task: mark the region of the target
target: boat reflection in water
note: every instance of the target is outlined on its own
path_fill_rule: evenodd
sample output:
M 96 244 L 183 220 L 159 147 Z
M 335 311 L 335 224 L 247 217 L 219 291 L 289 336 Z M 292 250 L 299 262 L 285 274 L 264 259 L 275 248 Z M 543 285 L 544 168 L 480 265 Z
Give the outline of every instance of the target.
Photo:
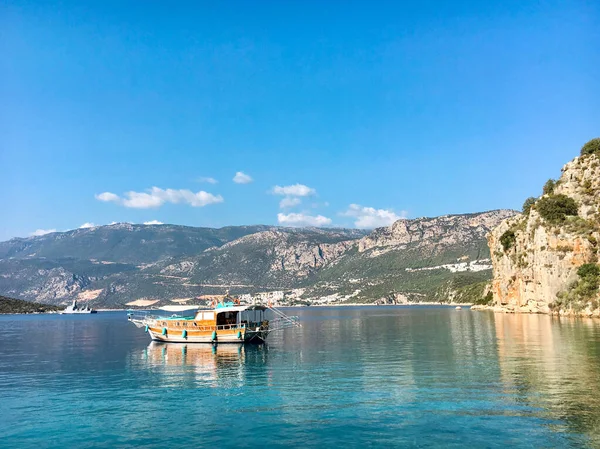
M 197 383 L 206 383 L 212 386 L 222 386 L 222 382 L 243 382 L 245 378 L 246 364 L 265 366 L 268 349 L 266 345 L 213 345 L 166 343 L 152 341 L 143 352 L 141 359 L 144 365 L 152 367 L 155 371 L 162 372 L 167 376 L 170 382 L 181 384 L 190 381 Z

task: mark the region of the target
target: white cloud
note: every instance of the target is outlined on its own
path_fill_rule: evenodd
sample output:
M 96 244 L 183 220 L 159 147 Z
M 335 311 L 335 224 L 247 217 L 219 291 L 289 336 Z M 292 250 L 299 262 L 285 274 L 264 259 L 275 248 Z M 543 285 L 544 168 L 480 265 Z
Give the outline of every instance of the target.
M 279 206 L 281 209 L 293 207 L 301 204 L 302 200 L 301 198 L 310 196 L 316 194 L 316 190 L 305 185 L 296 183 L 298 184 L 286 186 L 280 186 L 276 185 L 271 191 L 272 194 L 284 196 L 284 198 L 280 201 Z
M 305 185 L 299 184 L 293 184 L 295 185 L 283 186 L 276 186 L 272 188 L 272 193 L 276 195 L 290 196 L 299 197 L 304 197 L 316 194 L 316 190 Z
M 95 223 L 87 222 L 83 224 L 78 228 L 81 229 L 86 229 L 96 227 Z
M 280 201 L 279 206 L 281 208 L 288 208 L 293 207 L 298 205 L 302 202 L 300 198 L 296 197 L 291 197 L 287 196 L 289 197 L 285 197 Z
M 120 202 L 120 197 L 117 195 L 113 193 L 109 192 L 103 192 L 103 193 L 95 195 L 95 198 L 101 201 L 106 202 Z
M 387 226 L 402 218 L 406 218 L 407 214 L 404 210 L 397 214 L 393 210 L 381 209 L 377 209 L 370 207 L 365 207 L 355 204 L 351 204 L 347 210 L 340 215 L 342 215 L 356 218 L 355 219 L 354 225 L 359 228 L 373 228 Z
M 252 177 L 240 171 L 237 171 L 233 179 L 233 182 L 240 184 L 245 184 L 249 183 L 253 181 Z
M 157 220 L 153 220 L 142 223 L 145 225 L 160 225 L 164 224 L 164 223 Z
M 129 208 L 138 208 L 142 209 L 159 207 L 166 203 L 171 203 L 176 204 L 183 203 L 191 205 L 193 207 L 201 207 L 212 204 L 224 202 L 222 195 L 214 195 L 204 191 L 200 191 L 195 193 L 186 189 L 162 189 L 157 187 L 153 187 L 146 192 L 139 192 L 131 191 L 127 192 L 121 197 L 110 192 L 105 192 L 95 196 L 98 200 L 114 202 Z
M 46 229 L 48 230 L 41 229 L 37 229 L 37 230 L 31 233 L 30 236 L 42 236 L 51 233 L 57 232 L 57 230 L 55 229 Z
M 157 195 L 141 192 L 130 191 L 125 193 L 125 198 L 120 199 L 120 203 L 124 206 L 130 208 L 154 208 L 162 206 L 165 202 L 164 198 L 160 195 Z
M 279 213 L 277 216 L 278 222 L 283 225 L 292 226 L 312 226 L 317 227 L 330 225 L 332 221 L 331 219 L 321 215 L 313 216 L 300 213 L 293 213 L 287 214 Z
M 217 184 L 218 182 L 215 178 L 209 177 L 200 177 L 196 179 L 196 181 L 202 183 Z

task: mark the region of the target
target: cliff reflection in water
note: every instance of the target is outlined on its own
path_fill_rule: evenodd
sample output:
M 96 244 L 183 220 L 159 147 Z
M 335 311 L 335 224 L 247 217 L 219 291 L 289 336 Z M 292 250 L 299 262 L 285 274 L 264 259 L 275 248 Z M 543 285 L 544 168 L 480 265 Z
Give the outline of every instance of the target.
M 592 319 L 557 318 L 544 315 L 512 314 L 497 314 L 494 317 L 498 341 L 499 358 L 502 382 L 524 404 L 547 411 L 548 417 L 559 418 L 573 431 L 587 435 L 595 448 L 600 446 L 600 323 Z

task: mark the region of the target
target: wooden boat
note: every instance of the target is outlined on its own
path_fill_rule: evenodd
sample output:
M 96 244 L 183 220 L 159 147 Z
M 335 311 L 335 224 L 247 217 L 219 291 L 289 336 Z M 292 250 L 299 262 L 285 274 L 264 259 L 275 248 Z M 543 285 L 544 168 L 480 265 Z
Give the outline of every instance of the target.
M 166 306 L 158 309 L 172 314 L 156 314 L 156 311 L 144 312 L 128 312 L 128 319 L 138 327 L 143 327 L 154 341 L 182 343 L 242 343 L 246 342 L 263 343 L 271 332 L 298 325 L 297 317 L 289 317 L 273 307 L 261 305 L 242 305 L 231 301 L 218 303 L 213 309 L 200 309 L 200 306 Z M 274 316 L 273 320 L 267 320 L 266 311 L 271 311 Z

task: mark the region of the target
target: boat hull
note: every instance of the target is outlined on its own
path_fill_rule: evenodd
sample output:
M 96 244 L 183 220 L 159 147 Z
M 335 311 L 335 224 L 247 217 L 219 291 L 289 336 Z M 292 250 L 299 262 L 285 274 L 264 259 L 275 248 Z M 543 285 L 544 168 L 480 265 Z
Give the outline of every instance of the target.
M 245 329 L 220 330 L 216 332 L 216 339 L 213 331 L 188 331 L 184 334 L 182 331 L 174 330 L 163 332 L 163 328 L 156 328 L 148 327 L 148 333 L 153 341 L 177 343 L 203 343 L 207 344 L 224 343 L 231 343 L 235 344 L 246 343 L 264 343 L 268 335 L 268 330 L 262 330 L 252 331 Z
M 95 314 L 98 312 L 95 310 L 91 310 L 89 311 L 63 311 L 59 313 L 61 314 Z

